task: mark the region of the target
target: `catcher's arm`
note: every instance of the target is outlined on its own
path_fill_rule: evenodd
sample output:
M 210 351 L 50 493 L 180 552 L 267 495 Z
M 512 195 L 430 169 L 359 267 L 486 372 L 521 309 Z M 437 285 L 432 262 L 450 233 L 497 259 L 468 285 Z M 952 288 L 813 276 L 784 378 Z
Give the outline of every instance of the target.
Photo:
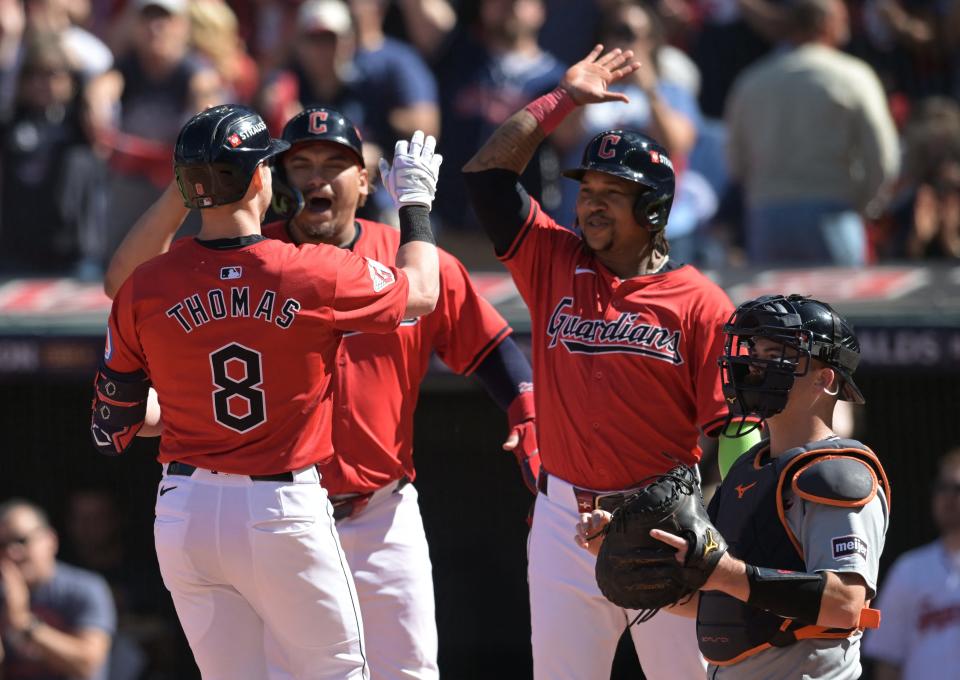
M 795 618 L 826 627 L 845 629 L 859 627 L 861 613 L 866 603 L 866 586 L 862 577 L 856 573 L 817 572 L 812 574 L 762 568 L 747 564 L 725 552 L 701 589 L 721 591 L 740 600 L 788 618 Z M 657 529 L 651 529 L 650 536 L 676 549 L 675 557 L 682 565 L 687 551 L 687 541 L 679 536 Z

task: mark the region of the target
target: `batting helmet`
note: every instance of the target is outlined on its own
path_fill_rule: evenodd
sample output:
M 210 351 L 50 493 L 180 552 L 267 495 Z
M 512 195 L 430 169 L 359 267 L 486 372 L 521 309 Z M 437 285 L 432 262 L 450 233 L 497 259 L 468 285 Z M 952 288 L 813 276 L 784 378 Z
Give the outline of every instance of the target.
M 634 216 L 638 223 L 645 225 L 652 231 L 658 231 L 666 227 L 675 191 L 675 176 L 673 166 L 665 149 L 651 138 L 637 132 L 628 130 L 610 130 L 596 135 L 588 144 L 584 151 L 580 167 L 566 170 L 561 174 L 580 182 L 587 171 L 596 171 L 623 178 L 641 185 L 646 189 L 639 194 L 634 205 Z
M 290 120 L 284 127 L 281 138 L 292 146 L 301 143 L 317 141 L 323 141 L 336 143 L 346 147 L 352 151 L 360 165 L 364 164 L 361 135 L 351 120 L 338 111 L 329 108 L 319 107 L 309 107 Z
M 208 109 L 192 117 L 179 132 L 174 155 L 174 169 L 180 191 L 188 208 L 207 208 L 236 202 L 244 196 L 258 165 L 290 147 L 287 142 L 271 138 L 264 121 L 255 111 L 241 105 L 220 105 Z
M 729 402 L 738 405 L 744 414 L 756 414 L 765 418 L 782 412 L 795 379 L 809 371 L 809 359 L 818 359 L 833 368 L 840 377 L 839 395 L 842 400 L 864 404 L 864 397 L 852 378 L 860 359 L 860 346 L 852 326 L 826 303 L 799 295 L 785 296 L 763 296 L 740 305 L 734 312 L 724 327 L 726 338 L 724 354 L 719 360 L 724 394 Z M 785 350 L 775 357 L 750 356 L 756 338 L 764 338 L 781 344 Z
M 313 142 L 329 142 L 342 145 L 352 152 L 361 168 L 364 164 L 361 135 L 352 121 L 341 113 L 333 109 L 322 107 L 309 107 L 291 119 L 284 127 L 281 136 L 291 147 L 298 144 Z M 304 207 L 303 196 L 297 188 L 290 185 L 282 161 L 273 166 L 275 187 L 273 205 L 275 212 L 286 217 L 293 217 Z

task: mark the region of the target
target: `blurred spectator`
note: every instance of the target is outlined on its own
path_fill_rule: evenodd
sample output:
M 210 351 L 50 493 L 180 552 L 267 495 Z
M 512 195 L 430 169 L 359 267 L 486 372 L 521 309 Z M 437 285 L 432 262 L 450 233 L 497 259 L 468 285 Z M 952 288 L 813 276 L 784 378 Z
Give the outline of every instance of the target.
M 353 58 L 356 48 L 351 17 L 347 5 L 340 0 L 308 0 L 300 6 L 290 60 L 284 69 L 271 75 L 261 96 L 261 109 L 268 125 L 277 135 L 286 122 L 306 106 L 319 105 L 335 108 L 341 111 L 362 128 L 365 118 Z
M 883 612 L 883 625 L 867 634 L 864 649 L 865 655 L 877 660 L 873 677 L 877 680 L 924 680 L 953 677 L 960 665 L 960 648 L 957 643 L 960 638 L 960 449 L 955 449 L 941 458 L 938 475 L 933 486 L 932 513 L 941 537 L 937 541 L 906 553 L 898 558 L 881 586 L 876 607 Z
M 111 174 L 107 249 L 110 253 L 137 218 L 159 195 L 172 178 L 171 153 L 181 125 L 193 113 L 222 101 L 222 91 L 217 73 L 191 53 L 189 47 L 190 24 L 187 15 L 188 0 L 133 0 L 127 11 L 132 13 L 132 51 L 118 59 L 115 69 L 94 80 L 88 89 L 90 116 L 97 143 L 109 154 Z
M 82 19 L 82 0 L 31 0 L 26 3 L 22 0 L 0 0 L 0 120 L 7 120 L 11 114 L 27 44 L 32 34 L 57 35 L 69 60 L 70 68 L 86 80 L 105 72 L 112 66 L 113 56 L 105 44 L 97 37 L 73 23 L 74 18 Z
M 248 104 L 253 100 L 259 85 L 259 73 L 257 64 L 246 51 L 246 46 L 239 37 L 237 18 L 232 9 L 222 0 L 203 0 L 189 3 L 188 13 L 191 31 L 191 44 L 197 53 L 208 60 L 220 77 L 223 89 L 223 101 Z
M 874 229 L 879 251 L 888 259 L 960 258 L 960 107 L 954 100 L 943 97 L 932 97 L 918 103 L 904 133 L 905 152 L 899 192 L 887 213 Z
M 111 651 L 109 680 L 131 680 L 138 677 L 147 664 L 147 651 L 153 659 L 152 669 L 170 665 L 165 656 L 171 655 L 175 642 L 171 634 L 175 621 L 172 616 L 165 619 L 160 614 L 168 605 L 169 598 L 164 588 L 155 559 L 141 559 L 131 547 L 133 540 L 126 535 L 128 515 L 124 513 L 111 493 L 94 487 L 74 490 L 68 498 L 65 522 L 64 548 L 62 552 L 72 564 L 96 572 L 105 578 L 110 586 L 118 613 L 118 628 Z
M 794 0 L 791 5 L 790 40 L 792 47 L 773 54 L 747 70 L 736 82 L 727 108 L 731 173 L 744 185 L 746 204 L 746 243 L 750 260 L 756 264 L 817 264 L 862 265 L 867 255 L 864 212 L 875 212 L 884 199 L 886 186 L 895 176 L 899 161 L 897 134 L 880 83 L 869 65 L 838 50 L 848 40 L 848 16 L 843 0 Z
M 416 48 L 425 59 L 433 60 L 455 28 L 458 18 L 455 9 L 448 0 L 398 0 L 391 2 L 386 0 L 387 7 L 385 24 L 395 29 L 391 34 L 403 38 Z M 461 5 L 466 3 L 453 0 Z
M 97 575 L 57 561 L 58 540 L 43 511 L 29 502 L 14 498 L 0 505 L 0 581 L 2 585 L 3 652 L 2 673 L 3 680 L 72 680 L 77 678 L 103 680 L 107 678 L 106 661 L 115 625 L 114 606 L 106 583 Z
M 578 61 L 593 48 L 604 5 L 609 4 L 604 0 L 544 0 L 546 9 L 546 19 L 539 36 L 541 46 L 555 56 L 565 64 L 572 64 Z
M 599 40 L 609 48 L 631 49 L 642 65 L 640 69 L 612 89 L 625 93 L 630 99 L 629 103 L 614 102 L 578 108 L 552 136 L 565 151 L 564 167 L 577 167 L 580 163 L 580 153 L 589 140 L 601 131 L 621 128 L 637 130 L 654 138 L 667 147 L 678 175 L 678 185 L 667 233 L 671 248 L 671 256 L 682 262 L 699 263 L 699 250 L 705 235 L 696 233 L 699 226 L 712 216 L 717 204 L 716 195 L 702 177 L 688 171 L 686 160 L 694 147 L 700 115 L 694 96 L 684 87 L 660 77 L 660 55 L 664 47 L 662 27 L 656 14 L 648 7 L 631 0 L 611 1 L 602 19 Z M 573 182 L 563 182 L 563 214 L 569 220 L 560 222 L 572 225 L 578 185 Z
M 102 275 L 101 265 L 105 254 L 103 225 L 106 217 L 106 174 L 101 161 L 93 152 L 81 123 L 78 80 L 70 69 L 70 62 L 57 34 L 35 35 L 25 50 L 12 119 L 0 126 L 0 164 L 3 170 L 0 186 L 0 270 L 7 274 L 74 274 L 91 279 Z
M 436 86 L 433 76 L 417 53 L 408 46 L 384 36 L 381 26 L 383 15 L 382 0 L 358 0 L 352 4 L 356 19 L 356 34 L 348 5 L 341 0 L 309 0 L 300 7 L 297 19 L 297 35 L 291 60 L 285 69 L 272 75 L 263 93 L 262 109 L 272 130 L 279 131 L 285 122 L 306 106 L 317 105 L 334 108 L 342 112 L 358 126 L 364 140 L 364 162 L 371 174 L 376 172 L 377 162 L 385 145 L 391 149 L 396 139 L 408 137 L 418 128 L 431 135 L 438 132 L 438 114 Z M 367 218 L 385 220 L 394 211 L 386 195 L 375 194 L 360 215 Z
M 368 136 L 382 146 L 401 138 L 409 138 L 418 128 L 428 134 L 438 135 L 439 129 L 439 112 L 435 79 L 420 55 L 409 45 L 385 36 L 382 29 L 386 6 L 390 0 L 350 0 L 350 7 L 355 22 L 358 45 L 354 63 L 360 74 L 364 94 L 371 95 L 365 104 L 366 118 L 363 126 Z
M 949 1 L 937 0 L 864 0 L 862 7 L 862 31 L 870 48 L 862 54 L 877 70 L 889 91 L 914 99 L 926 96 L 949 93 L 951 85 L 951 66 L 944 39 L 945 14 L 949 7 Z
M 788 0 L 660 0 L 660 6 L 669 9 L 675 31 L 683 24 L 675 19 L 691 16 L 699 18 L 699 26 L 686 38 L 691 44 L 691 54 L 701 72 L 703 85 L 700 95 L 700 106 L 705 115 L 715 119 L 723 116 L 728 94 L 735 80 L 743 70 L 765 55 L 775 45 L 783 39 L 787 23 L 783 6 Z M 697 26 L 698 22 L 689 22 L 689 25 Z
M 446 225 L 457 228 L 472 228 L 477 222 L 466 207 L 469 203 L 459 170 L 500 124 L 530 101 L 554 88 L 566 69 L 554 56 L 538 47 L 538 34 L 545 18 L 543 0 L 480 0 L 477 25 L 461 26 L 440 64 L 442 151 L 445 159 L 441 169 L 441 191 L 437 196 L 435 211 Z M 543 144 L 521 177 L 522 185 L 549 211 L 555 211 L 560 205 L 559 162 L 558 153 L 549 141 Z

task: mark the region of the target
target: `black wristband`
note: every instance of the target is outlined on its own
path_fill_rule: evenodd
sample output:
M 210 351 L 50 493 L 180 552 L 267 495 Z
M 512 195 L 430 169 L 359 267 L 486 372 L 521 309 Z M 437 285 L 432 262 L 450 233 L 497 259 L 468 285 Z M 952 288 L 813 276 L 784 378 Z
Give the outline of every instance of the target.
M 401 207 L 399 211 L 400 233 L 400 245 L 415 241 L 420 241 L 435 245 L 435 239 L 429 219 L 429 210 L 426 206 L 412 205 Z
M 803 623 L 814 625 L 819 617 L 822 596 L 826 583 L 827 576 L 825 572 L 811 573 L 787 571 L 754 566 L 747 563 L 746 572 L 750 588 L 747 603 L 751 605 L 771 612 L 785 618 L 795 619 Z

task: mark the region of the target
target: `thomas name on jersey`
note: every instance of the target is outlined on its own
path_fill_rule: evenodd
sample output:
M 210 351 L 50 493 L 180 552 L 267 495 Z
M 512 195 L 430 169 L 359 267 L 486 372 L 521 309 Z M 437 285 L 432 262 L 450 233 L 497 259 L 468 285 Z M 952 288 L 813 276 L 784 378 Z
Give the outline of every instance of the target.
M 681 332 L 650 324 L 637 323 L 639 314 L 623 312 L 615 320 L 587 319 L 570 313 L 574 302 L 573 297 L 563 297 L 551 313 L 547 328 L 549 339 L 548 348 L 555 348 L 558 341 L 572 354 L 594 354 L 627 353 L 639 354 L 678 365 L 683 364 L 684 360 L 679 351 Z
M 226 289 L 214 288 L 204 294 L 194 293 L 166 310 L 166 316 L 175 320 L 186 333 L 190 333 L 194 328 L 213 321 L 229 318 L 243 318 L 251 316 L 251 294 L 249 285 Z M 289 329 L 301 307 L 300 302 L 293 298 L 288 298 L 277 308 L 278 293 L 266 288 L 260 296 L 252 315 L 254 319 L 276 324 L 279 328 Z

